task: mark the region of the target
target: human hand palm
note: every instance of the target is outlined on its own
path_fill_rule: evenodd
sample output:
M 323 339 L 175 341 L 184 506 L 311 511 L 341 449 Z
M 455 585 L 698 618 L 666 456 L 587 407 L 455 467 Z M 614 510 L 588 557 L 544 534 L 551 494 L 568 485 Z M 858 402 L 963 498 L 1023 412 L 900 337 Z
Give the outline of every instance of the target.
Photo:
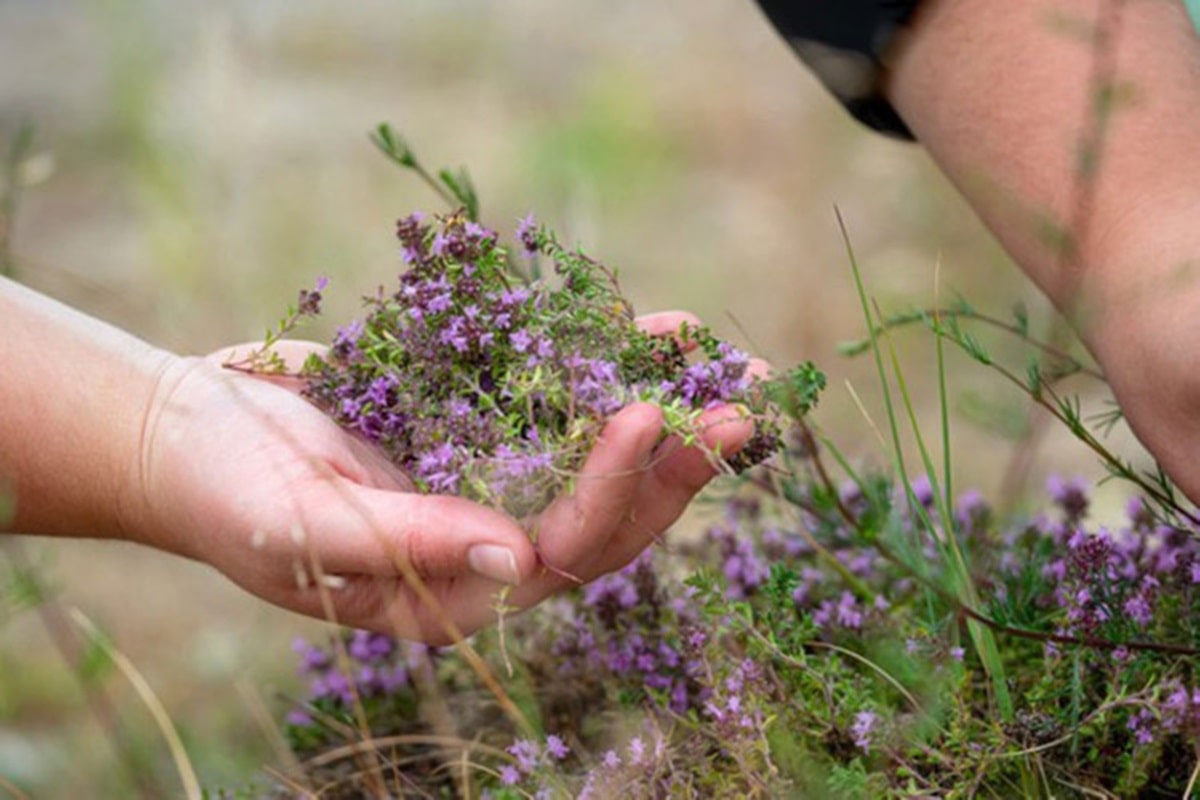
M 299 381 L 248 375 L 222 368 L 220 355 L 185 361 L 163 379 L 147 423 L 141 456 L 142 509 L 132 524 L 153 544 L 209 563 L 248 591 L 287 609 L 357 627 L 437 643 L 451 641 L 495 620 L 504 583 L 518 584 L 503 599 L 506 607 L 526 608 L 576 581 L 587 581 L 625 565 L 666 529 L 714 472 L 707 453 L 669 440 L 660 444 L 661 412 L 649 404 L 633 404 L 608 421 L 574 488 L 525 525 L 536 532 L 536 549 L 523 525 L 504 514 L 458 497 L 414 494 L 408 481 L 373 445 L 345 431 L 296 393 Z M 750 434 L 752 425 L 731 408 L 708 411 L 704 446 L 732 453 Z M 281 355 L 295 364 L 315 346 L 286 342 Z M 676 314 L 648 324 L 678 327 Z

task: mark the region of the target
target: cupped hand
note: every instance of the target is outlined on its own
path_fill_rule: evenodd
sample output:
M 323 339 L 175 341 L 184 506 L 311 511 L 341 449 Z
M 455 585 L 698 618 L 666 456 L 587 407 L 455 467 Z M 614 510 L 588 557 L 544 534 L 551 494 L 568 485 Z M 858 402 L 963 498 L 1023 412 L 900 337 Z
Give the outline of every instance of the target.
M 645 403 L 631 404 L 608 421 L 572 488 L 534 519 L 521 521 L 462 498 L 414 493 L 409 482 L 374 445 L 342 429 L 298 394 L 299 380 L 251 375 L 223 367 L 230 350 L 202 359 L 181 359 L 164 371 L 147 412 L 136 473 L 137 497 L 122 521 L 130 538 L 208 563 L 242 587 L 268 601 L 300 613 L 410 639 L 445 644 L 496 620 L 501 599 L 506 608 L 526 609 L 554 592 L 623 567 L 667 529 L 716 471 L 711 453 L 733 454 L 751 435 L 753 426 L 736 408 L 722 407 L 705 412 L 700 446 L 686 447 L 672 438 L 661 442 L 662 418 L 659 408 Z M 693 316 L 671 312 L 642 318 L 643 327 L 655 334 L 671 334 Z M 291 341 L 275 348 L 289 364 L 297 365 L 318 346 Z

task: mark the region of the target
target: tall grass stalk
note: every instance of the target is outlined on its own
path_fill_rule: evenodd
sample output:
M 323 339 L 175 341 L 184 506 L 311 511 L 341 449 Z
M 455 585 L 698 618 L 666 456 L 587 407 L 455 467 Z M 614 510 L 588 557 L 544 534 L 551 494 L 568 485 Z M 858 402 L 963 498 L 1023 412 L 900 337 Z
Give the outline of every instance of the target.
M 35 136 L 35 128 L 31 122 L 23 121 L 8 149 L 0 176 L 0 275 L 12 278 L 16 278 L 17 268 L 13 252 L 13 243 L 15 223 L 21 197 L 22 183 L 22 167 L 26 159 L 31 153 Z
M 946 474 L 945 491 L 921 432 L 904 376 L 890 338 L 888 340 L 889 357 L 905 412 L 920 453 L 925 471 L 931 483 L 944 528 L 943 535 L 939 536 L 933 523 L 913 494 L 900 441 L 900 427 L 878 338 L 874 331 L 883 318 L 878 312 L 872 313 L 851 239 L 840 210 L 834 209 L 854 278 L 863 313 L 870 332 L 871 347 L 883 395 L 893 449 L 893 465 L 907 496 L 909 507 L 920 516 L 924 528 L 945 560 L 950 571 L 952 592 L 965 606 L 974 609 L 980 606 L 967 561 L 958 544 L 955 516 L 951 512 L 948 477 L 949 473 L 949 433 L 945 395 L 945 367 L 940 346 L 938 352 L 938 376 L 941 395 L 941 411 Z M 1004 667 L 992 632 L 975 620 L 968 620 L 967 626 L 984 669 L 990 679 L 993 697 L 1002 719 L 1011 720 L 1013 713 L 1012 701 L 1007 685 Z

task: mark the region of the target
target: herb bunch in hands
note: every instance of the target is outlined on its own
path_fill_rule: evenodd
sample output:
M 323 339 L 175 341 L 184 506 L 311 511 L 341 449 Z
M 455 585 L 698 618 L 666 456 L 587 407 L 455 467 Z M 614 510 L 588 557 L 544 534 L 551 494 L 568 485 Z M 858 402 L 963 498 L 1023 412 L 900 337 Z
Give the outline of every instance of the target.
M 503 608 L 526 608 L 554 592 L 623 567 L 660 536 L 705 483 L 720 471 L 735 471 L 767 458 L 779 445 L 779 413 L 768 399 L 765 365 L 715 336 L 689 313 L 666 312 L 637 319 L 611 270 L 578 250 L 569 250 L 529 216 L 518 225 L 516 253 L 501 245 L 498 235 L 460 210 L 444 215 L 411 214 L 397 224 L 404 267 L 395 290 L 380 289 L 366 299 L 366 315 L 340 328 L 328 349 L 282 339 L 303 319 L 319 314 L 326 281 L 307 291 L 263 345 L 245 356 L 231 355 L 225 365 L 292 386 L 359 444 L 371 444 L 394 486 L 414 490 L 402 540 L 388 536 L 397 523 L 361 502 L 353 509 L 379 561 L 371 569 L 320 576 L 329 590 L 323 606 L 339 608 L 338 595 L 354 597 L 351 624 L 429 641 L 445 641 L 492 621 Z M 457 514 L 494 519 L 494 525 L 455 526 Z

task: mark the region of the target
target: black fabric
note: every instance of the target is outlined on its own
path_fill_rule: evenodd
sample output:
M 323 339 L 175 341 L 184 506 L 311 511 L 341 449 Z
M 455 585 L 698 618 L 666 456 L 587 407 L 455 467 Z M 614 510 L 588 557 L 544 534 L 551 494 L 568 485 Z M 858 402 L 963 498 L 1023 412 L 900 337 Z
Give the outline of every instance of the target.
M 913 15 L 920 0 L 756 0 L 764 13 L 797 54 L 818 76 L 854 117 L 876 130 L 895 136 L 912 139 L 911 132 L 883 95 L 881 86 L 885 57 L 897 34 Z

